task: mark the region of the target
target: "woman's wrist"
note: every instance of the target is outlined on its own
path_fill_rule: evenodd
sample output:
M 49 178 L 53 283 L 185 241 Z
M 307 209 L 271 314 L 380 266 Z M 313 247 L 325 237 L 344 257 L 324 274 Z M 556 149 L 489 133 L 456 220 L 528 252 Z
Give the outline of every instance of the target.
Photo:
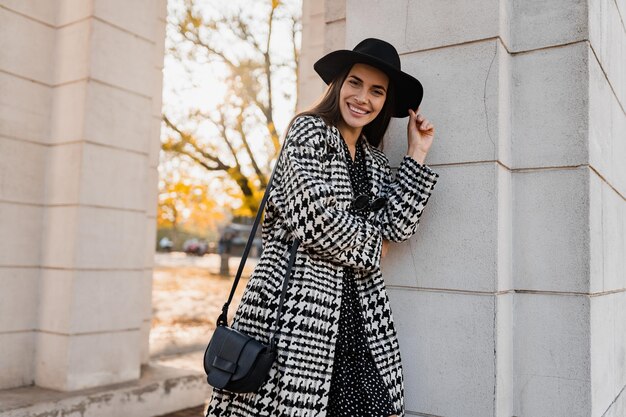
M 407 151 L 407 155 L 416 160 L 419 164 L 424 165 L 425 159 L 427 154 L 418 150 L 414 150 L 410 149 Z

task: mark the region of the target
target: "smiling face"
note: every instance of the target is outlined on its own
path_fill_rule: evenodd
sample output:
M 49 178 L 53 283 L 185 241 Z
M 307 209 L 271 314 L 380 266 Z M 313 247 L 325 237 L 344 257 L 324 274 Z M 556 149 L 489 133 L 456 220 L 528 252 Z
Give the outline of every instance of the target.
M 375 119 L 383 108 L 386 99 L 389 80 L 387 75 L 383 71 L 366 64 L 358 63 L 353 65 L 342 85 L 340 92 L 340 101 L 339 106 L 342 118 L 339 128 L 353 131 L 358 135 L 363 127 Z

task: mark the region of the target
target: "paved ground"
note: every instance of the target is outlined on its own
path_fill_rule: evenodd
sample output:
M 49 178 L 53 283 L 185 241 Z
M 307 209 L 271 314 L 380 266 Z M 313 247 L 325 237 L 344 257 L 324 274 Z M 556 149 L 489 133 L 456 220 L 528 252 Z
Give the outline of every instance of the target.
M 152 359 L 174 354 L 186 353 L 204 349 L 215 327 L 215 323 L 230 292 L 234 277 L 219 275 L 220 256 L 212 253 L 203 257 L 187 256 L 183 253 L 176 252 L 169 254 L 157 254 L 154 266 L 152 308 L 153 315 L 150 337 L 150 354 Z M 257 259 L 249 258 L 229 309 L 229 324 L 239 303 L 240 299 Z M 240 257 L 230 259 L 230 269 L 234 275 L 239 265 Z
M 205 348 L 215 327 L 215 322 L 230 291 L 241 258 L 231 258 L 229 264 L 232 276 L 223 276 L 219 274 L 220 256 L 213 254 L 197 257 L 175 252 L 170 254 L 156 254 L 155 259 L 152 305 L 153 317 L 150 338 L 150 346 L 151 362 L 177 368 L 183 368 L 203 372 L 202 363 Z M 231 322 L 250 274 L 258 260 L 254 258 L 249 258 L 229 310 L 229 324 Z M 204 405 L 157 417 L 203 417 L 205 405 Z

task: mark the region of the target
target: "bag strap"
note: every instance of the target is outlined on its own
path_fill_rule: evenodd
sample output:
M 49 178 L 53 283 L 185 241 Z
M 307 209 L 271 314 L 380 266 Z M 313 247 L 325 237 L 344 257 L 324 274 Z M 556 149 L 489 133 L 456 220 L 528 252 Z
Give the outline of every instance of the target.
M 222 308 L 221 313 L 217 320 L 217 326 L 223 325 L 227 325 L 227 319 L 228 309 L 231 302 L 240 279 L 258 227 L 264 209 L 273 183 L 273 179 L 286 143 L 285 139 L 265 191 L 254 222 L 251 232 L 242 255 L 240 263 L 228 299 Z M 283 303 L 287 288 L 287 285 L 295 259 L 296 252 L 300 243 L 298 239 L 294 239 L 290 249 L 290 256 L 288 265 L 283 282 L 283 288 L 280 298 L 276 321 L 277 326 L 280 318 Z M 272 346 L 274 346 L 275 340 L 275 331 L 272 334 Z

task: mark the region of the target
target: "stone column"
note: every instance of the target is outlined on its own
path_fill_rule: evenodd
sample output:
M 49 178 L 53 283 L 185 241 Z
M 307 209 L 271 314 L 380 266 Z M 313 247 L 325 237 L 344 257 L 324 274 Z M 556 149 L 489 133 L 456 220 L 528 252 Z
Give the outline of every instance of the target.
M 301 111 L 310 107 L 318 98 L 321 93 L 324 89 L 325 85 L 313 68 L 314 62 L 322 56 L 324 52 L 325 32 L 325 12 L 324 1 L 314 0 L 303 0 L 302 5 L 302 28 L 301 51 L 299 63 L 298 86 L 298 94 L 297 111 Z
M 407 415 L 483 417 L 488 416 L 616 416 L 624 414 L 626 377 L 626 286 L 625 273 L 626 118 L 624 111 L 626 95 L 626 34 L 619 2 L 604 0 L 593 2 L 562 1 L 541 3 L 513 0 L 469 2 L 347 0 L 333 3 L 335 19 L 327 19 L 325 41 L 351 48 L 365 37 L 379 37 L 393 43 L 401 54 L 403 68 L 423 81 L 425 93 L 421 110 L 437 127 L 437 140 L 427 161 L 441 176 L 416 234 L 410 241 L 392 247 L 383 268 L 399 334 L 405 373 Z M 406 119 L 393 121 L 384 149 L 395 166 L 406 152 Z
M 0 377 L 0 388 L 30 384 L 60 390 L 72 390 L 138 379 L 141 363 L 146 361 L 150 314 L 152 255 L 154 251 L 163 49 L 166 1 L 113 2 L 102 0 L 35 3 L 3 0 L 0 9 L 2 51 L 0 78 L 2 85 L 0 139 L 2 166 L 7 168 L 0 192 L 0 221 L 3 239 L 0 263 L 0 339 L 11 374 Z

